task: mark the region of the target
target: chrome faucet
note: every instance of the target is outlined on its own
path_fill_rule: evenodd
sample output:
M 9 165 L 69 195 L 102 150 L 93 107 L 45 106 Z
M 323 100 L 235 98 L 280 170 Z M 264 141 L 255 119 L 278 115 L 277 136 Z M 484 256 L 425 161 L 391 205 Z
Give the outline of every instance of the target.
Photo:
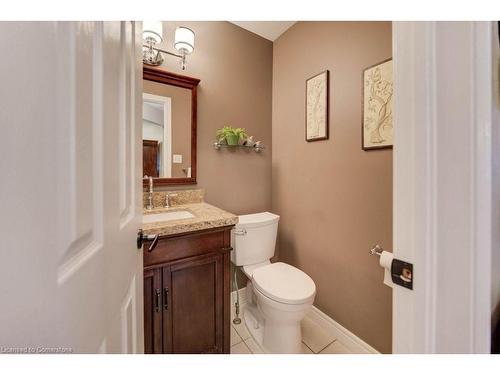
M 170 193 L 166 193 L 165 198 L 165 203 L 164 208 L 170 208 L 171 206 L 171 199 L 169 198 L 175 197 L 178 195 L 176 194 Z
M 151 177 L 149 177 L 149 186 L 148 199 L 148 203 L 146 207 L 148 211 L 153 209 L 153 178 Z

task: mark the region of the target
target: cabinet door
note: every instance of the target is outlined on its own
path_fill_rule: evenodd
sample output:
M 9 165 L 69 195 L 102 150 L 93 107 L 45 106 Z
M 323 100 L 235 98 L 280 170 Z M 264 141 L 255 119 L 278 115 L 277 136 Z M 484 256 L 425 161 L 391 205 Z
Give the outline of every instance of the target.
M 169 289 L 168 298 L 169 303 L 168 318 L 164 322 L 168 321 L 169 326 L 164 328 L 164 348 L 168 347 L 171 353 L 223 353 L 223 272 L 222 263 L 223 257 L 220 253 L 197 257 L 189 260 L 173 263 L 168 269 L 164 267 L 164 287 Z
M 144 272 L 144 350 L 146 354 L 159 353 L 163 353 L 162 334 L 162 279 L 161 268 L 146 270 Z

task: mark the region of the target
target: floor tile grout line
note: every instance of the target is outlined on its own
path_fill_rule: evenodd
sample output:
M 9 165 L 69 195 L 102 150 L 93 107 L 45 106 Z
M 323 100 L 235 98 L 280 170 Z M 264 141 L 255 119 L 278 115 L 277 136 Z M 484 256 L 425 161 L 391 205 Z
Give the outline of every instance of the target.
M 236 333 L 240 340 L 240 341 L 234 344 L 229 345 L 231 346 L 231 347 L 240 343 L 240 342 L 244 342 L 246 340 L 243 340 L 243 339 L 239 334 L 235 327 L 232 324 L 232 329 L 234 329 Z
M 236 343 L 230 345 L 230 347 L 236 346 L 237 345 L 242 342 L 244 342 L 242 341 L 244 340 L 240 341 Z
M 231 346 L 232 349 L 233 347 L 238 345 L 243 344 L 246 349 L 247 349 L 249 353 L 238 353 L 241 354 L 254 354 L 248 346 L 244 341 L 240 341 L 240 342 Z
M 240 338 L 242 340 L 230 346 L 233 347 L 243 343 L 244 345 L 248 350 L 251 354 L 255 354 L 247 343 L 247 341 L 250 341 L 254 339 L 250 337 L 244 340 L 238 335 Z M 302 341 L 301 342 L 310 350 L 312 354 L 320 354 L 337 341 L 339 340 L 335 339 L 333 341 L 328 344 L 323 348 L 319 351 L 317 353 L 312 350 L 310 346 L 308 346 L 306 342 Z M 303 353 L 301 354 L 305 354 L 307 353 Z
M 336 338 L 335 340 L 330 343 L 324 348 L 319 352 L 317 353 L 320 354 L 324 351 L 329 347 L 334 344 L 337 340 Z
M 318 354 L 319 353 L 315 353 L 304 341 L 300 341 L 314 354 Z
M 237 326 L 233 323 L 231 323 L 232 326 L 235 330 L 238 335 L 241 339 L 243 341 L 247 340 L 243 338 L 236 327 Z M 242 322 L 238 325 L 241 326 L 243 326 L 243 324 L 244 324 L 246 323 Z M 247 339 L 253 336 L 249 335 L 249 337 L 247 337 Z M 244 326 L 246 330 L 247 329 L 248 330 L 246 327 L 247 326 Z
M 330 342 L 324 347 L 315 354 L 319 354 L 332 344 L 336 341 L 338 340 L 336 339 L 332 339 L 334 340 Z
M 253 352 L 248 346 L 245 342 L 244 339 L 242 342 L 248 350 L 250 353 L 251 354 L 255 354 Z
M 241 341 L 233 345 L 231 345 L 231 347 L 238 344 L 242 342 L 245 343 L 245 344 L 250 351 L 252 355 L 256 353 L 253 353 L 246 343 L 246 341 L 252 339 L 252 337 L 250 336 L 245 339 L 240 335 L 238 331 L 235 327 L 233 323 L 232 326 L 236 333 L 240 339 Z
M 257 347 L 258 348 L 262 351 L 262 347 L 261 349 L 259 345 L 252 337 L 250 337 L 245 340 L 242 341 L 246 344 L 248 344 L 245 342 L 249 341 L 253 341 Z M 249 348 L 251 347 L 247 345 L 247 346 L 253 355 L 254 354 L 266 354 L 264 353 L 255 353 Z
M 239 333 L 234 324 L 232 324 L 233 329 L 235 330 L 237 334 L 240 338 L 243 342 L 244 341 L 242 337 Z

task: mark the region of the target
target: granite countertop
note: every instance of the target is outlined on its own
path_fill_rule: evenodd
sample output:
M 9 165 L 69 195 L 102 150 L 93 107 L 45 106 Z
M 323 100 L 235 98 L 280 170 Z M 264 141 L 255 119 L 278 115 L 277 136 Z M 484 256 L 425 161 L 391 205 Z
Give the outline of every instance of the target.
M 169 208 L 155 208 L 151 210 L 144 210 L 144 215 L 154 214 L 179 211 L 188 211 L 195 216 L 192 218 L 153 222 L 154 223 L 144 223 L 142 227 L 145 234 L 152 235 L 158 234 L 162 236 L 189 232 L 225 226 L 237 224 L 238 220 L 237 216 L 218 208 L 204 202 L 190 203 L 176 205 Z

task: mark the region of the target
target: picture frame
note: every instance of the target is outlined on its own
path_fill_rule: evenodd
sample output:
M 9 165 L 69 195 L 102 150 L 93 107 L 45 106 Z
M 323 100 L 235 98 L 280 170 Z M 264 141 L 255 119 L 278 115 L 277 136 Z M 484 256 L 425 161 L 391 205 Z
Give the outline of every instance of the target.
M 306 80 L 305 126 L 305 138 L 307 142 L 325 140 L 329 139 L 329 112 L 330 90 L 330 74 L 329 70 L 325 70 L 311 77 Z
M 393 97 L 393 73 L 392 58 L 388 58 L 364 69 L 362 73 L 362 107 L 361 130 L 361 137 L 362 149 L 366 151 L 381 149 L 392 149 L 393 145 L 392 101 Z

